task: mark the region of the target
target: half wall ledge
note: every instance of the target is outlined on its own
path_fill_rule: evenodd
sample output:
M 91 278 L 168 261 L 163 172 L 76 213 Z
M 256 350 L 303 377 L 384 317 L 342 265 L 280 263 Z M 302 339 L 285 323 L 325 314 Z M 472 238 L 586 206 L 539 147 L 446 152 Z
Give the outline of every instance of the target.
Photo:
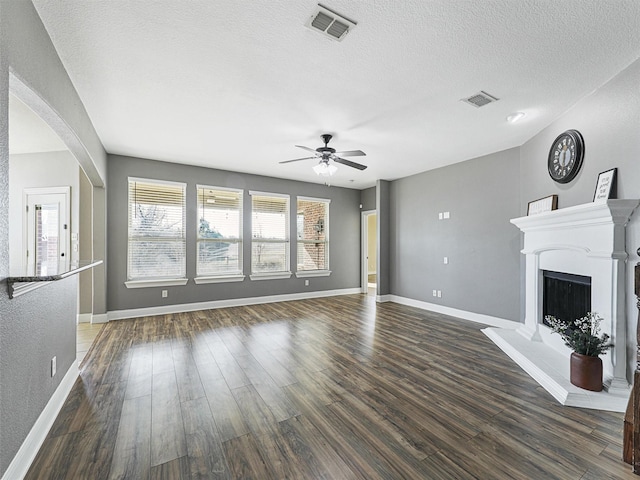
M 92 260 L 90 261 L 81 261 L 72 264 L 69 270 L 57 274 L 47 275 L 34 275 L 12 276 L 7 278 L 9 298 L 12 299 L 46 285 L 51 282 L 60 280 L 79 273 L 85 270 L 93 268 L 103 263 L 103 260 Z

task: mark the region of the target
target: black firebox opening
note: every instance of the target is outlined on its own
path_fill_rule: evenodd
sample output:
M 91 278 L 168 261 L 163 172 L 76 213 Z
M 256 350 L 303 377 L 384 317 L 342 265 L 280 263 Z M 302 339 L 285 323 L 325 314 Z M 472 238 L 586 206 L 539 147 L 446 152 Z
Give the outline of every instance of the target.
M 544 319 L 548 314 L 564 321 L 571 321 L 585 316 L 587 312 L 591 311 L 591 277 L 584 276 L 551 271 L 543 270 L 543 324 L 549 325 Z

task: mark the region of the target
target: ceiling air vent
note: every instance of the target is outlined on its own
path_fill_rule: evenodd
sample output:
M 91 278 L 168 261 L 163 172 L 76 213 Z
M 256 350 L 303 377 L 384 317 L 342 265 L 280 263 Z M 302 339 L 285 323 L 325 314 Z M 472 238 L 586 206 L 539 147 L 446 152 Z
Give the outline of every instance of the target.
M 498 98 L 491 95 L 484 91 L 480 91 L 480 92 L 462 100 L 463 101 L 472 105 L 479 108 L 488 104 L 499 100 Z
M 336 13 L 320 4 L 319 3 L 316 10 L 311 16 L 305 25 L 310 28 L 323 34 L 333 40 L 342 41 L 349 31 L 356 26 L 356 22 L 350 20 L 343 16 Z

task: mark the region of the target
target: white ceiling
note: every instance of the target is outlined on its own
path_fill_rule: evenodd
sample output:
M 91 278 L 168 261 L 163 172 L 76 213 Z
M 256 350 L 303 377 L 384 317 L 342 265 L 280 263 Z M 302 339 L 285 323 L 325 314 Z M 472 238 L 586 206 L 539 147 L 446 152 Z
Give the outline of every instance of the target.
M 28 107 L 13 95 L 9 95 L 9 150 L 10 154 L 36 153 L 67 150 L 67 146 L 64 143 L 42 119 Z
M 82 0 L 33 0 L 107 152 L 324 183 L 312 171 L 313 161 L 279 165 L 278 161 L 308 156 L 293 145 L 321 146 L 320 133 L 335 134 L 331 145 L 339 150 L 363 149 L 368 156 L 354 158 L 370 167 L 362 172 L 341 165 L 331 184 L 359 188 L 371 187 L 377 178 L 390 180 L 523 144 L 581 99 L 640 57 L 640 1 L 628 0 L 324 0 L 326 6 L 357 22 L 357 27 L 341 42 L 333 41 L 303 26 L 318 3 L 312 0 L 239 1 L 235 0 L 150 1 Z M 460 101 L 483 89 L 501 100 L 478 109 Z M 506 116 L 520 110 L 528 115 L 516 125 L 505 122 Z

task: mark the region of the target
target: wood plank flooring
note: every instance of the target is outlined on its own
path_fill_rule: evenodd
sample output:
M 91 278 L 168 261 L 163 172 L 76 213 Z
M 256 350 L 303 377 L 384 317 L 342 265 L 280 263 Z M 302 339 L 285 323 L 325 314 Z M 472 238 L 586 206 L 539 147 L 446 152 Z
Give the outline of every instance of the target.
M 378 304 L 364 294 L 212 310 L 117 321 L 105 325 L 84 360 L 80 376 L 27 475 L 27 479 L 370 479 L 637 479 L 621 460 L 623 414 L 562 407 L 480 332 L 481 325 L 392 303 Z

